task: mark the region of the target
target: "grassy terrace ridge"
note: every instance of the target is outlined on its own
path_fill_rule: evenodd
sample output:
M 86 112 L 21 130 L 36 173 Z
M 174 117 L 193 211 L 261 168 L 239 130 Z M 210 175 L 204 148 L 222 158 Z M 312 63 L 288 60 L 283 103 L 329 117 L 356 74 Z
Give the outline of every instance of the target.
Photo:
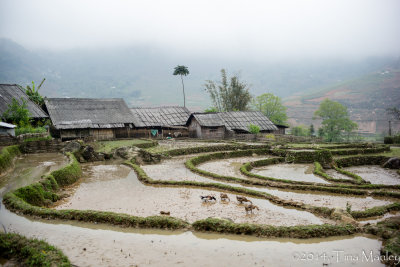
M 125 140 L 121 140 L 105 141 L 100 141 L 96 142 L 93 144 L 96 151 L 99 152 L 105 153 L 109 153 L 113 150 L 120 147 L 133 146 L 144 147 L 147 145 L 153 146 L 154 144 L 155 146 L 154 141 L 146 139 L 129 139 Z
M 18 145 L 13 145 L 11 146 L 3 147 L 0 153 L 0 174 L 4 172 L 9 168 L 13 165 L 12 164 L 14 157 L 21 154 L 21 152 Z
M 65 267 L 72 266 L 70 262 L 66 256 L 58 249 L 50 245 L 44 241 L 39 240 L 35 239 L 29 239 L 20 235 L 11 233 L 6 234 L 4 233 L 0 233 L 0 257 L 7 259 L 17 260 L 23 266 L 60 266 Z

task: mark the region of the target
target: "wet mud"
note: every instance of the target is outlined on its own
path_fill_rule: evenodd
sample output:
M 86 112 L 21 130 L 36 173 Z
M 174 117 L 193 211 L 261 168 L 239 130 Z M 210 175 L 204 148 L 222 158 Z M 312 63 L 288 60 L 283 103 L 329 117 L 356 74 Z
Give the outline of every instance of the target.
M 268 177 L 298 181 L 312 182 L 319 183 L 323 183 L 327 184 L 330 183 L 321 178 L 313 174 L 313 170 L 314 166 L 313 164 L 277 164 L 273 165 L 269 165 L 264 167 L 253 168 L 251 172 L 257 174 Z
M 354 173 L 360 176 L 365 180 L 375 184 L 379 184 L 394 185 L 400 184 L 400 175 L 395 171 L 397 170 L 382 168 L 378 165 L 375 165 L 371 166 L 356 166 L 344 168 L 346 170 Z
M 288 226 L 293 225 L 320 224 L 331 221 L 319 218 L 311 213 L 290 208 L 286 208 L 273 204 L 267 200 L 252 198 L 248 198 L 260 208 L 253 213 L 247 214 L 243 205 L 236 202 L 236 195 L 228 193 L 231 202 L 220 201 L 219 192 L 203 189 L 197 189 L 181 187 L 156 187 L 143 185 L 137 178 L 135 173 L 131 170 L 126 176 L 126 166 L 118 165 L 108 165 L 110 173 L 115 170 L 114 174 L 109 176 L 116 179 L 104 181 L 103 179 L 96 180 L 96 164 L 92 164 L 92 171 L 86 173 L 82 181 L 77 187 L 73 195 L 59 204 L 56 209 L 72 209 L 109 211 L 134 215 L 144 217 L 154 215 L 159 215 L 161 211 L 170 212 L 171 216 L 180 218 L 190 222 L 211 217 L 227 218 L 238 223 L 246 222 Z M 218 201 L 203 202 L 199 196 L 214 195 Z

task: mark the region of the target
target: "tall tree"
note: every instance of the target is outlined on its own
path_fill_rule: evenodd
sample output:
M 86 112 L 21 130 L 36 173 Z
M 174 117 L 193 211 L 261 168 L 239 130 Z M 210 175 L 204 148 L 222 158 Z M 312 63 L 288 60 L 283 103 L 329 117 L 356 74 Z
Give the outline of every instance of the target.
M 275 124 L 283 125 L 285 124 L 287 119 L 286 110 L 287 108 L 283 106 L 281 98 L 272 94 L 273 93 L 265 93 L 255 98 L 252 103 L 255 109 L 256 109 L 260 111 L 265 115 Z
M 32 87 L 28 85 L 26 87 L 25 91 L 29 98 L 31 100 L 38 105 L 43 108 L 44 106 L 44 100 L 42 96 L 40 95 L 39 90 L 43 84 L 46 79 L 44 77 L 43 79 L 37 88 L 36 87 L 34 82 L 32 80 Z
M 173 75 L 180 75 L 181 77 L 182 84 L 183 90 L 184 106 L 185 107 L 186 107 L 185 94 L 184 84 L 183 80 L 183 76 L 187 76 L 189 73 L 189 71 L 187 67 L 182 65 L 177 65 L 174 70 Z
M 235 75 L 229 78 L 229 83 L 227 77 L 225 69 L 221 69 L 221 78 L 222 78 L 220 82 L 215 82 L 207 79 L 205 86 L 205 90 L 209 93 L 214 106 L 219 112 L 230 111 L 240 111 L 247 110 L 249 104 L 251 100 L 251 96 L 249 92 L 249 88 L 247 84 L 240 81 L 239 77 Z
M 324 134 L 326 140 L 330 142 L 335 141 L 340 141 L 344 132 L 348 133 L 354 130 L 358 127 L 357 124 L 350 120 L 347 108 L 338 102 L 326 99 L 322 101 L 317 111 L 315 111 L 314 115 L 322 119 L 322 126 Z

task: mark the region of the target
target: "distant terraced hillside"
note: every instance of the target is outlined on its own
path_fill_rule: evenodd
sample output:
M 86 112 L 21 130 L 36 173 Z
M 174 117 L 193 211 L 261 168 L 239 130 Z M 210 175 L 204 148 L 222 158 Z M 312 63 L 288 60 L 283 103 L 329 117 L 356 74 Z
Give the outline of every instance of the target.
M 392 118 L 385 112 L 385 108 L 396 107 L 400 108 L 400 70 L 388 69 L 383 71 L 374 73 L 352 80 L 340 83 L 323 89 L 313 90 L 295 95 L 285 99 L 284 103 L 288 108 L 289 123 L 293 126 L 301 124 L 309 125 L 313 124 L 318 127 L 320 126 L 320 120 L 312 120 L 313 114 L 318 108 L 321 101 L 327 98 L 337 101 L 347 106 L 351 116 L 351 119 L 357 122 L 359 126 L 359 132 L 368 134 L 383 133 L 388 133 L 388 122 Z M 400 122 L 395 120 L 392 124 L 392 128 L 394 132 L 400 132 Z

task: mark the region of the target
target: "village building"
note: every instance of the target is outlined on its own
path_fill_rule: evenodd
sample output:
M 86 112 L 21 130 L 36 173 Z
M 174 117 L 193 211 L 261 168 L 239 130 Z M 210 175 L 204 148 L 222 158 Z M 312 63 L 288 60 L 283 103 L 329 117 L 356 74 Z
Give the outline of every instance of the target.
M 82 138 L 98 140 L 108 140 L 116 138 L 129 138 L 135 123 L 131 113 L 124 100 L 119 98 L 107 99 L 71 98 L 45 98 L 45 104 L 53 125 L 51 129 L 52 136 L 61 138 L 63 140 Z
M 0 84 L 0 114 L 2 118 L 4 113 L 12 103 L 13 99 L 15 99 L 19 102 L 20 106 L 24 100 L 26 102 L 26 106 L 29 111 L 31 120 L 35 123 L 40 120 L 48 118 L 48 115 L 35 103 L 29 99 L 22 87 L 16 84 Z
M 279 129 L 261 112 L 257 111 L 238 111 L 236 112 L 203 113 L 193 113 L 189 118 L 187 122 L 189 133 L 189 137 L 207 139 L 219 139 L 233 137 L 236 135 L 245 134 L 249 134 L 249 125 L 257 125 L 260 129 L 260 133 L 271 133 Z
M 282 124 L 275 124 L 275 125 L 277 128 L 277 130 L 272 133 L 276 134 L 280 134 L 285 135 L 286 133 L 286 129 L 290 127 Z
M 190 115 L 190 111 L 186 107 L 178 106 L 167 106 L 163 107 L 143 108 L 138 107 L 130 109 L 134 118 L 135 124 L 134 137 L 157 138 L 162 138 L 171 137 L 175 138 L 180 137 L 188 137 L 188 130 L 186 126 L 186 123 Z

